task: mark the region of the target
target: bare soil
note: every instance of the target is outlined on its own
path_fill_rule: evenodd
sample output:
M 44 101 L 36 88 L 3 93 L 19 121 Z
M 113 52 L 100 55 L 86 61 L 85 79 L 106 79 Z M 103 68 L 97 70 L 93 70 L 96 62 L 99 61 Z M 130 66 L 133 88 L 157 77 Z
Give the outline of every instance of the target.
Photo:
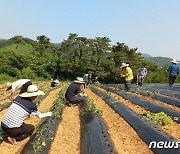
M 175 122 L 174 122 L 171 124 L 166 126 L 162 126 L 158 125 L 157 127 L 158 127 L 166 132 L 178 140 L 180 140 L 180 134 L 179 132 L 180 128 L 180 124 L 179 124 Z M 141 114 L 146 112 L 150 112 L 150 111 L 144 108 L 134 104 L 131 102 L 118 95 L 114 93 L 111 93 L 112 96 L 121 101 L 127 106 L 137 113 L 137 114 Z M 162 102 L 161 101 L 153 99 L 149 97 L 147 97 L 141 96 L 141 97 L 154 102 L 159 104 L 163 106 L 163 105 L 165 106 L 164 104 L 167 104 Z M 101 88 L 99 88 L 100 90 L 105 91 L 107 91 Z M 167 107 L 169 107 L 169 105 L 166 106 Z M 170 107 L 171 105 L 173 109 L 173 107 L 171 104 Z
M 85 91 L 88 95 L 88 97 L 93 99 L 96 106 L 98 108 L 103 111 L 103 115 L 102 117 L 108 129 L 108 131 L 112 140 L 113 143 L 118 153 L 129 154 L 136 154 L 134 153 L 143 154 L 149 154 L 153 153 L 148 147 L 141 139 L 132 127 L 118 114 L 112 109 L 97 95 L 90 90 L 89 89 L 85 89 Z
M 67 106 L 64 110 L 63 113 L 63 118 L 59 125 L 53 142 L 50 149 L 49 154 L 80 154 L 80 125 L 79 110 L 78 106 L 72 107 L 74 106 L 70 107 Z

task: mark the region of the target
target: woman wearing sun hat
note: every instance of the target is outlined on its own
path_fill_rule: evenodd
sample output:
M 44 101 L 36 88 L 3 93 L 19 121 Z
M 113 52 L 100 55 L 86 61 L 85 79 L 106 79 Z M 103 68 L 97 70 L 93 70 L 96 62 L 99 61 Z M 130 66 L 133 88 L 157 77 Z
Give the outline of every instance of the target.
M 51 112 L 43 113 L 39 112 L 36 105 L 32 102 L 40 95 L 44 95 L 44 92 L 43 92 L 39 90 L 38 89 L 36 85 L 30 85 L 27 90 L 27 92 L 23 93 L 16 97 L 9 108 L 7 112 L 4 116 L 1 122 L 1 127 L 4 132 L 8 135 L 7 139 L 11 144 L 15 144 L 17 142 L 15 141 L 20 141 L 26 138 L 32 134 L 34 130 L 34 126 L 30 124 L 25 124 L 24 121 L 30 114 L 35 115 L 39 118 L 48 117 L 46 116 L 50 116 L 53 114 Z
M 128 63 L 122 63 L 122 66 L 121 66 L 123 74 L 122 72 L 121 77 L 124 77 L 125 79 L 125 91 L 129 91 L 130 89 L 130 85 L 133 78 L 133 73 L 131 68 L 130 68 Z
M 174 59 L 171 61 L 172 65 L 171 63 L 167 70 L 169 73 L 169 86 L 171 87 L 174 83 L 179 73 L 179 66 L 175 64 L 178 64 L 179 62 L 175 60 L 177 59 Z

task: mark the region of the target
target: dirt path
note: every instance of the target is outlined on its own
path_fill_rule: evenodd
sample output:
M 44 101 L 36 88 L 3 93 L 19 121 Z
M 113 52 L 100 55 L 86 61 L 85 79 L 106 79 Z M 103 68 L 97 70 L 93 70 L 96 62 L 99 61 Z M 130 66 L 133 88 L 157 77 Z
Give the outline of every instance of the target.
M 80 122 L 79 113 L 79 109 L 76 105 L 76 107 L 66 107 L 63 112 L 63 118 L 59 125 L 53 142 L 50 149 L 49 154 L 80 154 Z
M 90 90 L 89 89 L 85 89 L 85 91 L 88 95 L 90 99 L 91 98 L 93 99 L 96 106 L 98 108 L 103 111 L 103 115 L 102 117 L 107 127 L 109 133 L 116 149 L 117 149 L 118 153 L 127 154 L 136 154 L 134 153 L 143 154 L 152 154 L 152 152 L 148 147 L 141 139 L 131 126 L 112 109 L 97 95 Z
M 2 154 L 10 154 L 19 153 L 19 150 L 23 148 L 22 147 L 26 144 L 30 137 L 28 137 L 28 138 L 20 142 L 18 142 L 18 144 L 14 146 L 9 143 L 10 142 L 5 141 L 0 145 L 1 153 Z M 60 92 L 61 88 L 58 88 L 58 89 L 51 91 L 49 95 L 44 99 L 42 101 L 38 108 L 41 112 L 45 112 L 50 110 L 51 107 L 53 102 L 58 98 L 59 90 Z M 41 120 L 42 119 L 40 119 L 35 116 L 31 116 L 30 118 L 25 121 L 25 123 L 33 124 L 35 127 L 36 129 L 39 124 L 40 124 Z M 7 110 L 7 109 L 0 112 L 0 119 L 1 121 L 3 117 Z

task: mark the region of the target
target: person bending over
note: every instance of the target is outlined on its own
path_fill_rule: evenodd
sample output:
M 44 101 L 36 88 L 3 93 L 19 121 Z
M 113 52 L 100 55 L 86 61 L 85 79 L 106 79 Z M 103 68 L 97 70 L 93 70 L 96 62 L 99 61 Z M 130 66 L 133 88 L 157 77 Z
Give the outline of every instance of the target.
M 24 123 L 24 121 L 28 116 L 29 118 L 30 114 L 35 115 L 39 118 L 47 117 L 52 115 L 52 112 L 42 113 L 39 111 L 38 111 L 37 107 L 33 101 L 40 95 L 44 95 L 44 92 L 43 92 L 39 90 L 38 89 L 36 85 L 30 85 L 27 90 L 27 92 L 23 93 L 16 97 L 9 108 L 7 112 L 4 116 L 1 122 L 1 126 L 2 130 L 9 136 L 7 138 L 10 143 L 14 145 L 15 143 L 16 145 L 16 141 L 20 141 L 26 138 L 32 134 L 34 130 L 34 126 L 33 125 Z
M 18 80 L 12 83 L 8 82 L 7 85 L 7 90 L 6 88 L 7 91 L 11 90 L 10 100 L 12 101 L 14 98 L 14 94 L 17 89 L 21 89 L 20 94 L 21 94 L 28 91 L 27 90 L 27 89 L 29 85 L 32 85 L 32 81 L 28 79 L 22 79 Z

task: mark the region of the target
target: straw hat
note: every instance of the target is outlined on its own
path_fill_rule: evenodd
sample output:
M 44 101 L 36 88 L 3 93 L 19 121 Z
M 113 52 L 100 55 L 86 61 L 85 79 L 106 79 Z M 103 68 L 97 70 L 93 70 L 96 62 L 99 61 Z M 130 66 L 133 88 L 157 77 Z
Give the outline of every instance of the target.
M 129 66 L 129 64 L 123 63 L 122 64 L 121 68 Z
M 42 91 L 38 90 L 38 89 L 36 85 L 29 85 L 28 90 L 27 88 L 27 92 L 23 93 L 18 96 L 23 97 L 30 97 L 42 95 L 44 95 L 46 94 Z
M 7 85 L 7 89 L 8 88 L 13 84 L 9 82 L 5 85 Z
M 78 79 L 73 81 L 76 83 L 80 83 L 84 84 L 85 83 L 82 77 L 78 77 L 75 79 Z
M 173 59 L 171 62 L 176 64 L 179 63 L 176 59 Z

